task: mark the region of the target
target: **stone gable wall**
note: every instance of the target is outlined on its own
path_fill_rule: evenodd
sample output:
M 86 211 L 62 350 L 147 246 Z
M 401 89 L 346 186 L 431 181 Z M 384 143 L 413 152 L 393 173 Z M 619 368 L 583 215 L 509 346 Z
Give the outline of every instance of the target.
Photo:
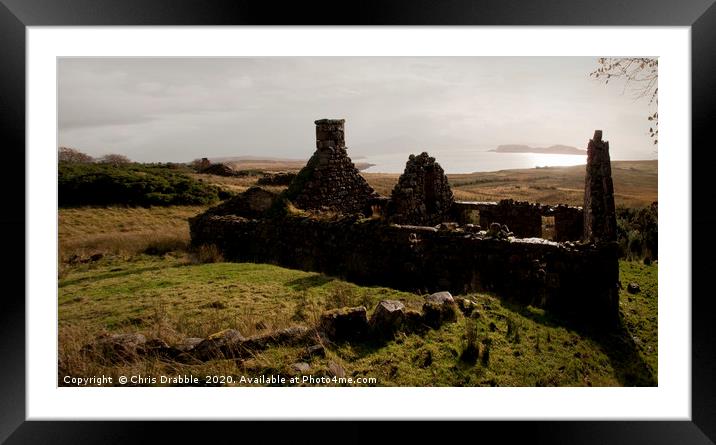
M 326 119 L 315 121 L 316 127 L 317 149 L 307 164 L 290 183 L 286 192 L 286 197 L 298 208 L 306 210 L 332 210 L 347 214 L 356 213 L 368 213 L 370 208 L 370 201 L 377 196 L 375 192 L 360 174 L 347 154 L 344 133 L 344 120 L 333 120 Z
M 587 162 L 585 180 L 584 209 L 584 240 L 592 242 L 612 242 L 617 240 L 616 227 L 616 216 L 609 150 L 609 143 L 602 140 L 602 130 L 596 130 L 593 138 L 589 142 L 587 150 Z
M 434 225 L 443 222 L 451 210 L 454 199 L 448 180 L 441 166 L 428 153 L 424 152 L 419 155 L 410 155 L 405 168 L 391 194 L 391 204 L 389 208 L 390 220 L 397 223 L 424 225 Z

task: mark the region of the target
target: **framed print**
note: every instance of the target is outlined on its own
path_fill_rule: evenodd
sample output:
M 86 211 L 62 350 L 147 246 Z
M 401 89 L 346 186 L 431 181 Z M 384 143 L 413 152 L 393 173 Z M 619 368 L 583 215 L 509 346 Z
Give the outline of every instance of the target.
M 131 441 L 161 420 L 474 420 L 480 430 L 553 443 L 711 443 L 716 435 L 712 304 L 692 270 L 708 272 L 709 186 L 696 171 L 710 163 L 701 157 L 712 109 L 715 7 L 707 2 L 671 4 L 540 5 L 539 11 L 513 5 L 375 3 L 352 12 L 294 5 L 276 12 L 250 2 L 177 6 L 162 2 L 96 4 L 4 1 L 0 13 L 3 26 L 2 117 L 13 168 L 4 177 L 10 207 L 3 218 L 10 245 L 25 235 L 24 254 L 10 262 L 6 281 L 22 284 L 2 301 L 3 401 L 1 438 L 11 444 L 32 441 Z M 330 426 L 367 438 L 363 424 L 340 424 Z M 171 428 L 181 436 L 202 426 L 181 422 Z M 692 256 L 692 217 L 699 238 Z M 421 435 L 420 423 L 405 426 Z

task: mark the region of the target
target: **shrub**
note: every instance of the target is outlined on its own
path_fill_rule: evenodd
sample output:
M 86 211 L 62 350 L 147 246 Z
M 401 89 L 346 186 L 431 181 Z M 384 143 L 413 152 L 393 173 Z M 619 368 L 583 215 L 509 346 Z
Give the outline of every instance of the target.
M 206 205 L 218 201 L 220 196 L 220 188 L 201 183 L 175 169 L 159 166 L 136 164 L 124 164 L 120 165 L 102 164 L 60 163 L 58 170 L 58 196 L 59 206 L 104 205 L 157 206 L 180 205 Z
M 630 259 L 642 259 L 648 257 L 651 259 L 658 259 L 658 205 L 655 201 L 649 207 L 633 209 L 634 208 L 617 208 L 617 239 L 619 247 L 619 253 L 621 258 Z
M 109 154 L 102 157 L 99 161 L 100 163 L 109 164 L 115 166 L 130 164 L 132 161 L 127 157 L 123 155 L 119 154 Z

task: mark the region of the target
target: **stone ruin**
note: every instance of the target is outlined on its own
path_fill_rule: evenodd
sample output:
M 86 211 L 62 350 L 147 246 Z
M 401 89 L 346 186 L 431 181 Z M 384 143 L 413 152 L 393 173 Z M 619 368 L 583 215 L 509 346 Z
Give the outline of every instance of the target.
M 298 207 L 307 210 L 332 210 L 347 214 L 356 213 L 367 213 L 372 199 L 376 198 L 377 194 L 361 175 L 348 156 L 345 144 L 344 127 L 345 120 L 324 119 L 315 121 L 316 129 L 317 149 L 306 165 L 290 183 L 286 192 L 285 197 Z
M 434 225 L 445 221 L 451 211 L 454 202 L 454 198 L 447 178 L 441 166 L 428 153 L 424 152 L 417 156 L 410 155 L 404 171 L 392 192 L 389 211 L 391 221 L 399 224 Z
M 499 223 L 507 226 L 514 235 L 521 238 L 543 238 L 543 217 L 554 217 L 554 233 L 553 240 L 560 242 L 581 240 L 583 236 L 583 208 L 561 204 L 556 206 L 544 205 L 509 199 L 504 199 L 499 202 L 479 202 L 457 201 L 453 204 L 452 218 L 461 224 L 465 224 L 477 222 L 481 228 L 489 228 L 492 223 Z
M 602 130 L 596 130 L 593 139 L 589 140 L 587 166 L 585 178 L 584 221 L 584 239 L 592 242 L 607 241 L 616 241 L 616 216 L 609 150 L 609 143 L 602 140 Z
M 204 159 L 203 157 L 199 163 L 198 168 L 199 172 L 200 171 L 207 169 L 208 167 L 212 165 L 208 158 L 204 157 Z
M 425 293 L 447 290 L 457 295 L 477 291 L 489 291 L 522 304 L 537 306 L 600 326 L 614 326 L 618 318 L 618 253 L 615 237 L 613 190 L 607 143 L 602 141 L 599 130 L 589 144 L 584 207 L 552 206 L 506 200 L 496 203 L 455 201 L 442 168 L 426 153 L 411 157 L 390 198 L 378 196 L 357 171 L 346 152 L 342 120 L 320 120 L 316 122 L 317 151 L 283 194 L 272 198 L 256 190 L 189 220 L 193 245 L 215 244 L 227 260 L 269 263 L 334 275 L 359 284 L 388 286 L 397 289 Z M 555 241 L 541 239 L 543 216 L 555 217 Z M 337 216 L 331 219 L 317 218 L 310 213 L 314 210 L 333 210 Z M 286 199 L 305 213 L 272 211 L 286 205 Z M 260 206 L 252 204 L 260 195 L 266 198 Z M 479 215 L 479 226 L 473 221 L 476 211 Z M 371 209 L 379 212 L 370 218 Z

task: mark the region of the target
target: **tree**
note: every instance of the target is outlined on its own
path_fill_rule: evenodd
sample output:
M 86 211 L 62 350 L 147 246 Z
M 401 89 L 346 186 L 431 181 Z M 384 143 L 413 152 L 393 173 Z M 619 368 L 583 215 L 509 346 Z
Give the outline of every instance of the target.
M 654 107 L 649 111 L 648 120 L 654 123 L 649 129 L 650 137 L 654 139 L 654 144 L 658 144 L 658 58 L 598 58 L 599 67 L 589 74 L 595 78 L 608 84 L 610 80 L 624 81 L 623 93 L 630 89 L 636 99 L 648 98 L 650 107 Z
M 123 155 L 117 154 L 110 154 L 103 156 L 100 160 L 101 163 L 109 164 L 115 166 L 117 166 L 131 163 L 132 161 L 127 157 Z
M 90 163 L 94 162 L 94 158 L 75 149 L 67 147 L 59 147 L 58 152 L 58 162 L 75 163 Z

